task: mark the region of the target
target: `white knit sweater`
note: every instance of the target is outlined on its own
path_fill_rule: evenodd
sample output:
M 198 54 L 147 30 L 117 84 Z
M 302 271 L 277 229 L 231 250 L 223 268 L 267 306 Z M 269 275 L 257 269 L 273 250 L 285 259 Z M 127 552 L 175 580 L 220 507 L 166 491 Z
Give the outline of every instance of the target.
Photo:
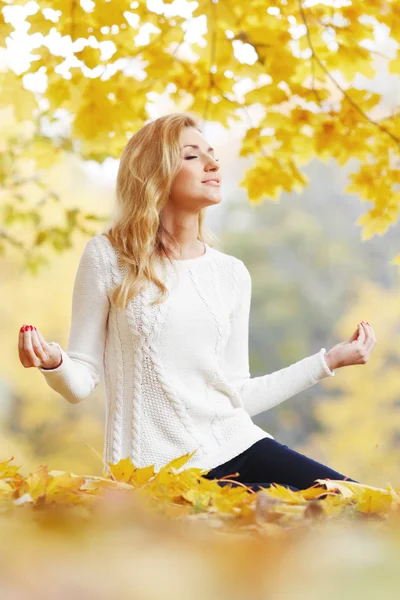
M 326 348 L 274 373 L 251 377 L 249 370 L 248 330 L 251 299 L 251 276 L 243 261 L 205 244 L 206 254 L 193 259 L 158 262 L 155 267 L 170 291 L 166 301 L 156 306 L 149 305 L 159 294 L 156 284 L 148 283 L 143 291 L 131 300 L 126 310 L 115 309 L 110 303 L 110 290 L 122 280 L 124 271 L 110 242 L 102 233 L 87 241 L 79 263 L 73 289 L 71 324 L 66 352 L 60 347 L 63 363 L 57 368 L 48 370 L 40 368 L 49 386 L 71 403 L 79 403 L 90 395 L 104 374 L 106 394 L 106 413 L 104 451 L 104 470 L 108 471 L 107 462 L 115 463 L 128 456 L 136 467 L 154 465 L 156 471 L 174 458 L 196 451 L 183 468 L 196 467 L 208 470 L 233 458 L 262 438 L 273 436 L 254 424 L 251 417 L 269 409 L 336 372 L 329 370 L 324 357 Z

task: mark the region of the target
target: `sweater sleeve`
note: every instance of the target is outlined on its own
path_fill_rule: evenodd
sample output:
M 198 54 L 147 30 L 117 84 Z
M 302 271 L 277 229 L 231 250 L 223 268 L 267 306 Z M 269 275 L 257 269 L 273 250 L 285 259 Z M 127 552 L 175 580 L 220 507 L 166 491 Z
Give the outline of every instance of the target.
M 81 256 L 74 282 L 72 297 L 72 311 L 67 350 L 65 352 L 57 342 L 49 342 L 59 347 L 62 355 L 62 362 L 59 367 L 52 369 L 38 368 L 44 376 L 48 385 L 72 404 L 77 404 L 89 396 L 100 381 L 103 371 L 103 354 L 105 345 L 106 331 L 110 304 L 106 289 L 107 274 L 101 251 L 100 241 L 95 237 L 88 240 Z
M 249 324 L 252 282 L 250 273 L 242 261 L 238 262 L 238 294 L 236 306 L 231 321 L 231 332 L 225 350 L 225 370 L 229 384 L 238 392 L 243 402 L 244 407 L 250 416 L 254 416 L 275 406 L 313 385 L 328 376 L 334 376 L 335 371 L 331 371 L 327 365 L 324 356 L 326 352 L 324 347 L 318 352 L 295 363 L 272 373 L 255 377 L 251 377 L 249 369 Z

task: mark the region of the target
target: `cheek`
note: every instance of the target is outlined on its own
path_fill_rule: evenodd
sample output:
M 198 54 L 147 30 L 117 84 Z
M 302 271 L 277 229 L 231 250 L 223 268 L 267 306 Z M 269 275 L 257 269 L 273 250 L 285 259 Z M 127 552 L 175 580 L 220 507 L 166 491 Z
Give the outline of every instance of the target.
M 184 165 L 176 176 L 172 185 L 172 189 L 176 191 L 183 189 L 193 188 L 193 185 L 199 180 L 194 172 L 194 170 L 189 167 Z

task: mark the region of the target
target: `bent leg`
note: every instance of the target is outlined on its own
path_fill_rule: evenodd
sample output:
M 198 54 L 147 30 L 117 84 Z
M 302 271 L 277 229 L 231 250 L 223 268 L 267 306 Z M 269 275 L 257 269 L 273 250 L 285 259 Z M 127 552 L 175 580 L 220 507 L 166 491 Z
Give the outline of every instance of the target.
M 281 484 L 286 483 L 294 486 L 300 489 L 306 489 L 314 485 L 316 479 L 346 480 L 358 483 L 357 481 L 346 476 L 325 465 L 306 456 L 271 438 L 265 438 L 260 440 L 250 448 L 251 452 L 242 469 L 241 478 L 251 481 L 258 481 L 260 476 L 264 482 L 265 480 Z
M 240 474 L 229 478 L 245 484 L 249 482 L 267 487 L 268 483 L 263 482 L 275 483 L 298 489 L 306 489 L 316 484 L 315 479 L 347 480 L 358 483 L 359 482 L 336 471 L 327 466 L 308 457 L 271 438 L 266 437 L 258 441 L 240 455 L 213 469 L 208 473 L 207 478 L 220 478 L 235 472 Z
M 263 488 L 269 488 L 275 484 L 267 482 L 260 483 L 262 482 L 245 482 L 237 483 L 230 481 L 218 481 L 218 485 L 222 487 L 226 485 L 230 485 L 233 487 L 239 487 L 242 483 L 254 491 L 259 491 Z M 282 484 L 283 486 L 292 490 L 293 491 L 300 491 L 296 487 L 286 484 Z M 238 477 L 231 479 L 238 481 Z

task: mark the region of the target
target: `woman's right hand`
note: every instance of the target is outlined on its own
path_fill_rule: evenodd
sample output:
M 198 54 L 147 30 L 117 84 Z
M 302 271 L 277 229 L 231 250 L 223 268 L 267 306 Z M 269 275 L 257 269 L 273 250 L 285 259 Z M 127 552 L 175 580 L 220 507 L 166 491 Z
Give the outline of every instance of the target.
M 60 349 L 55 345 L 46 342 L 39 330 L 29 325 L 21 327 L 19 334 L 18 347 L 20 361 L 25 368 L 35 367 L 39 367 L 47 369 L 54 369 L 61 365 L 62 359 Z

